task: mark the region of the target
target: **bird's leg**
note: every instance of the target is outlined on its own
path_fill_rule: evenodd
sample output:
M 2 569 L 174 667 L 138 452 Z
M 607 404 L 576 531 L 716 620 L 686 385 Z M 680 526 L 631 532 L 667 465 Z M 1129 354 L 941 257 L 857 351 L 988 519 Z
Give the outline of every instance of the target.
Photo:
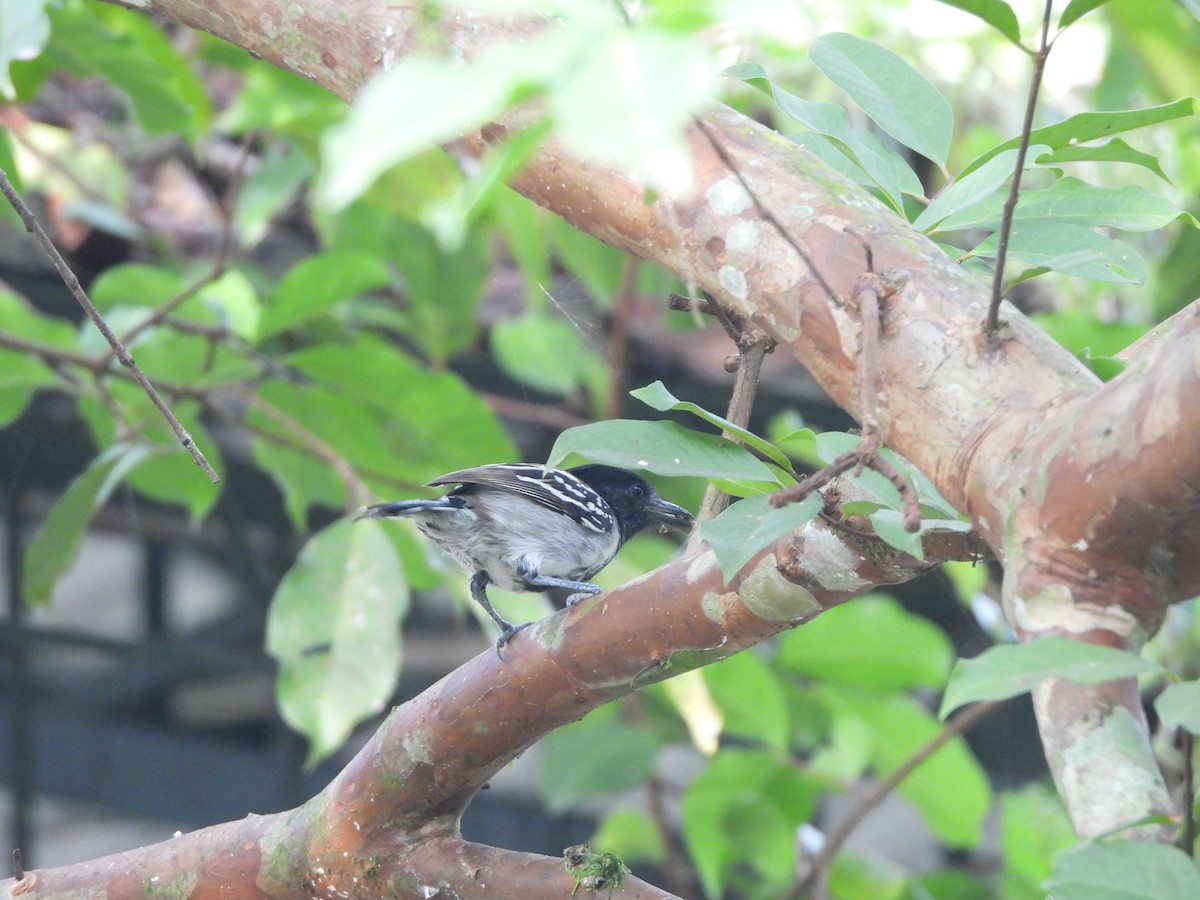
M 566 599 L 566 604 L 569 608 L 588 597 L 602 592 L 602 588 L 593 583 L 559 578 L 540 574 L 526 562 L 522 562 L 518 568 L 517 573 L 527 585 L 537 589 L 558 588 L 570 589 L 576 591 Z
M 518 626 L 514 626 L 506 620 L 495 610 L 486 594 L 486 586 L 491 582 L 486 572 L 478 571 L 470 580 L 470 591 L 473 599 L 481 605 L 502 631 L 496 642 L 496 650 L 498 655 L 503 660 L 502 649 L 515 634 L 533 623 L 525 623 Z

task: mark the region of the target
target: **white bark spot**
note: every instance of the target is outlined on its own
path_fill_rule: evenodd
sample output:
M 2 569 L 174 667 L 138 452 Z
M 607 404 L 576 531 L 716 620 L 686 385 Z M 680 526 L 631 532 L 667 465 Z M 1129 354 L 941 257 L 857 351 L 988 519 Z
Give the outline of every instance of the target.
M 714 183 L 706 193 L 706 198 L 713 211 L 719 215 L 735 215 L 747 209 L 751 205 L 752 199 L 745 189 L 737 179 L 731 176 Z
M 826 590 L 839 591 L 854 591 L 869 587 L 871 583 L 858 575 L 857 568 L 860 560 L 858 554 L 846 546 L 836 534 L 822 528 L 814 527 L 810 523 L 803 529 L 804 543 L 803 564 L 806 571 Z
M 822 609 L 810 591 L 789 581 L 778 572 L 775 554 L 768 554 L 762 558 L 743 582 L 740 591 L 742 601 L 751 612 L 763 619 L 774 622 L 788 622 L 813 616 Z
M 734 266 L 725 265 L 718 271 L 718 277 L 721 285 L 729 294 L 739 299 L 746 299 L 748 292 L 747 282 L 745 274 Z

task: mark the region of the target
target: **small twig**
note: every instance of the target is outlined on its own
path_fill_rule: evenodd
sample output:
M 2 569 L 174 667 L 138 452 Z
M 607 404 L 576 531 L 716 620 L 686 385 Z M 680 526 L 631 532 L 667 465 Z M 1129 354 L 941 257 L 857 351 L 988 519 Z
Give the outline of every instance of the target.
M 1049 31 L 1053 0 L 1046 0 L 1039 49 L 1034 58 L 1034 67 L 1031 79 L 1012 183 L 1003 209 L 994 268 L 991 299 L 985 325 L 985 333 L 989 338 L 993 336 L 999 324 L 999 309 L 1003 296 L 1003 278 L 1013 217 L 1018 200 L 1020 185 L 1031 135 L 1033 120 L 1045 66 L 1052 43 L 1049 39 Z
M 15 848 L 12 852 L 14 876 L 14 881 L 9 890 L 9 896 L 13 897 L 27 894 L 33 890 L 38 880 L 36 872 L 25 872 L 20 848 Z
M 735 425 L 746 429 L 749 425 L 765 355 L 773 351 L 776 343 L 760 328 L 750 323 L 706 293 L 702 300 L 696 300 L 673 293 L 667 302 L 671 310 L 699 312 L 717 319 L 738 349 L 738 353 L 732 357 L 732 368 L 727 361 L 726 369 L 736 374 L 725 418 Z M 731 497 L 710 482 L 696 517 L 697 522 L 708 520 L 720 514 L 731 503 Z M 725 432 L 725 438 L 741 443 L 736 436 Z
M 799 900 L 810 895 L 818 883 L 824 880 L 825 875 L 839 851 L 859 824 L 918 767 L 952 739 L 962 734 L 1000 708 L 1003 701 L 991 701 L 976 704 L 955 717 L 935 736 L 919 748 L 889 776 L 872 787 L 836 830 L 828 836 L 824 845 L 814 857 L 808 875 L 788 894 L 788 900 Z
M 24 879 L 25 873 L 23 866 L 22 855 L 20 848 L 14 848 L 12 852 L 13 864 L 13 876 L 16 881 L 20 881 Z
M 618 291 L 615 296 L 608 340 L 609 350 L 610 386 L 604 410 L 605 418 L 618 418 L 626 396 L 627 378 L 628 337 L 630 321 L 634 313 L 637 296 L 636 291 L 636 282 L 641 260 L 633 254 L 627 254 Z
M 920 529 L 920 511 L 918 498 L 907 477 L 880 454 L 880 444 L 877 414 L 878 394 L 878 363 L 880 342 L 881 300 L 893 295 L 899 288 L 899 284 L 888 282 L 873 271 L 873 257 L 870 247 L 864 242 L 867 268 L 854 292 L 861 319 L 860 355 L 862 361 L 860 387 L 860 413 L 863 433 L 857 446 L 793 486 L 772 495 L 771 504 L 777 508 L 803 499 L 845 472 L 854 468 L 859 475 L 864 467 L 873 469 L 888 478 L 900 494 L 904 504 L 903 525 L 908 532 L 915 533 Z
M 131 374 L 169 425 L 179 441 L 215 485 L 221 479 L 196 445 L 188 432 L 177 419 L 85 293 L 78 279 L 40 225 L 29 208 L 15 190 L 3 169 L 0 169 L 0 190 L 20 216 L 26 228 L 37 240 L 54 265 L 69 290 L 114 350 L 119 361 Z

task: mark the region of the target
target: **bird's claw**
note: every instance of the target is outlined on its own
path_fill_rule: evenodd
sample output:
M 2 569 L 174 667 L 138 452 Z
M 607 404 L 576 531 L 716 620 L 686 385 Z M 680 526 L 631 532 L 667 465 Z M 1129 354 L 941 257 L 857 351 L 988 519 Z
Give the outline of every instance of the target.
M 520 625 L 514 626 L 510 624 L 502 630 L 500 636 L 496 639 L 495 648 L 499 659 L 503 662 L 503 649 L 512 638 L 519 632 L 530 626 L 533 622 L 527 622 Z

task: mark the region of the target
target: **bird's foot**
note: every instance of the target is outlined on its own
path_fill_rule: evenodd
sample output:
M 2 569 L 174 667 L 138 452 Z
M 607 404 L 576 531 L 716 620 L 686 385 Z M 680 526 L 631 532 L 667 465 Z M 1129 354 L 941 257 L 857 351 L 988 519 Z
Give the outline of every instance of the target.
M 519 632 L 529 627 L 534 622 L 527 622 L 516 626 L 506 623 L 501 632 L 495 644 L 496 653 L 502 662 L 504 660 L 503 653 L 503 649 L 514 636 Z
M 596 596 L 599 591 L 586 591 L 572 594 L 565 599 L 565 607 L 572 608 L 587 598 Z

